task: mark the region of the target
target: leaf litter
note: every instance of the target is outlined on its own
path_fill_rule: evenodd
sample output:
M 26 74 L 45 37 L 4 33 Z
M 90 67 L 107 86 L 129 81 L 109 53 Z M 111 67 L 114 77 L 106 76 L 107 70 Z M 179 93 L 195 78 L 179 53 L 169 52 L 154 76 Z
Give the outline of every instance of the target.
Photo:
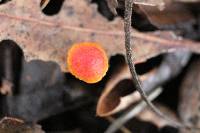
M 54 75 L 54 68 L 56 69 L 62 78 L 63 72 L 68 72 L 68 69 L 66 65 L 67 52 L 71 45 L 78 42 L 96 42 L 101 43 L 103 47 L 106 51 L 109 58 L 117 54 L 125 55 L 124 45 L 123 18 L 116 16 L 113 21 L 109 21 L 101 15 L 99 13 L 95 4 L 91 4 L 89 0 L 78 1 L 74 0 L 64 2 L 59 13 L 52 16 L 45 15 L 41 10 L 45 8 L 48 4 L 48 0 L 43 6 L 45 7 L 40 7 L 41 1 L 24 1 L 26 0 L 19 1 L 13 0 L 1 5 L 0 6 L 0 17 L 1 21 L 0 36 L 0 40 L 10 39 L 16 42 L 22 49 L 25 56 L 25 60 L 29 62 L 23 64 L 25 69 L 22 73 L 28 69 L 28 73 L 35 69 L 34 71 L 39 71 L 40 62 L 35 64 L 36 69 L 34 68 L 34 63 L 29 66 L 34 60 L 52 61 L 58 64 L 58 66 L 52 68 L 52 72 L 47 72 L 44 77 L 41 78 L 42 74 L 38 74 L 38 80 L 33 81 L 33 87 L 26 84 L 24 88 L 28 86 L 28 90 L 16 96 L 7 97 L 8 105 L 9 110 L 15 110 L 22 107 L 23 105 L 14 103 L 21 103 L 21 98 L 30 99 L 26 102 L 24 102 L 24 106 L 29 106 L 29 100 L 33 98 L 34 100 L 35 95 L 45 94 L 43 98 L 38 101 L 41 103 L 51 101 L 49 96 L 57 96 L 54 102 L 62 103 L 63 101 L 59 98 L 64 93 L 73 99 L 64 99 L 69 103 L 75 104 L 80 97 L 76 95 L 74 97 L 74 92 L 70 90 L 68 86 L 58 92 L 54 90 L 58 84 L 62 89 L 64 84 L 56 80 L 59 76 Z M 149 80 L 153 79 L 153 89 L 158 83 L 162 84 L 179 74 L 187 64 L 190 58 L 191 54 L 190 52 L 196 53 L 200 53 L 199 42 L 194 40 L 198 37 L 195 32 L 190 30 L 196 22 L 196 19 L 181 0 L 174 5 L 173 0 L 170 4 L 164 0 L 155 1 L 155 0 L 136 1 L 133 3 L 140 8 L 137 10 L 154 25 L 161 30 L 157 30 L 148 32 L 143 32 L 136 29 L 132 28 L 131 40 L 134 40 L 134 44 L 131 45 L 135 56 L 135 62 L 136 64 L 144 62 L 153 57 L 166 53 L 166 59 L 161 63 L 160 67 L 153 70 L 149 73 L 146 73 L 140 77 L 141 81 L 145 83 Z M 110 103 L 116 103 L 111 99 L 121 99 L 121 97 L 130 96 L 136 92 L 133 90 L 126 92 L 126 88 L 122 91 L 116 87 L 119 84 L 131 81 L 130 75 L 127 64 L 125 64 L 118 70 L 123 72 L 116 73 L 117 69 L 106 83 L 105 90 L 99 100 L 102 105 L 101 100 L 111 96 Z M 47 106 L 53 109 L 46 115 L 47 110 L 42 109 L 43 113 L 40 112 L 40 106 L 33 104 L 31 112 L 33 113 L 42 113 L 30 118 L 26 113 L 26 109 L 24 118 L 22 113 L 16 111 L 14 116 L 18 116 L 31 121 L 37 121 L 52 115 L 56 107 L 47 105 Z M 113 106 L 106 116 L 124 110 L 136 102 L 130 99 L 122 100 L 126 103 L 126 107 L 124 104 L 117 104 Z M 117 7 L 123 7 L 123 0 L 116 1 L 107 1 L 111 9 L 115 12 Z M 159 77 L 163 71 L 169 69 L 167 77 L 163 76 L 159 81 L 155 83 L 155 77 Z M 52 76 L 54 82 L 49 86 L 42 85 L 41 80 L 48 84 L 48 74 Z M 69 108 L 61 105 L 57 113 L 59 113 Z M 46 89 L 54 88 L 51 95 L 51 91 L 45 95 Z M 25 78 L 24 82 L 29 80 L 30 76 L 27 77 L 22 74 L 22 79 Z M 33 73 L 31 77 L 31 83 L 37 76 Z M 187 39 L 182 35 L 186 32 L 190 35 Z M 35 90 L 38 86 L 38 84 L 41 85 L 42 91 Z M 141 98 L 138 94 L 135 98 L 138 102 Z M 173 59 L 177 59 L 178 63 L 174 65 L 173 63 Z M 48 63 L 44 63 L 45 65 L 41 67 L 44 71 Z M 183 51 L 182 54 L 173 53 L 171 52 Z M 82 95 L 86 93 L 79 90 L 77 92 Z M 80 81 L 76 81 L 72 84 L 80 84 Z M 131 83 L 130 88 L 135 87 Z M 187 0 L 186 2 L 197 2 Z M 110 105 L 104 104 L 106 108 Z M 172 17 L 165 17 L 166 14 Z M 185 63 L 182 62 L 181 55 Z M 128 83 L 124 86 L 128 88 Z M 23 80 L 20 84 L 24 85 Z M 57 67 L 61 67 L 60 71 Z M 35 93 L 28 94 L 33 91 Z M 190 26 L 189 31 L 187 26 Z M 187 56 L 186 60 L 183 58 Z M 192 35 L 189 33 L 195 33 Z M 125 91 L 125 96 L 123 91 Z

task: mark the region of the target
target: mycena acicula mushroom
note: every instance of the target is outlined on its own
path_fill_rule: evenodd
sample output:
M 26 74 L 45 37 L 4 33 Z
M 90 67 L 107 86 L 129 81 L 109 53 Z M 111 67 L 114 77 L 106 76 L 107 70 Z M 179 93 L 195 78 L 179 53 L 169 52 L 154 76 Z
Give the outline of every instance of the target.
M 92 42 L 85 42 L 83 43 L 79 43 L 72 45 L 73 46 L 69 49 L 67 57 L 67 62 L 68 68 L 71 74 L 75 76 L 77 78 L 87 83 L 95 83 L 100 81 L 105 75 L 108 69 L 108 58 L 105 51 L 101 46 L 100 44 Z

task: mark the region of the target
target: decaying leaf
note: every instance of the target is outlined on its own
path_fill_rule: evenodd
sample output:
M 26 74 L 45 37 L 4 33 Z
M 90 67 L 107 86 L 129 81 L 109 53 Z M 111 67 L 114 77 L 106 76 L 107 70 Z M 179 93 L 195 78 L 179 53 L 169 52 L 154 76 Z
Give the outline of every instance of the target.
M 143 5 L 139 5 L 140 9 L 145 13 L 147 17 L 153 25 L 157 26 L 159 28 L 168 28 L 175 27 L 179 29 L 180 28 L 184 29 L 184 25 L 192 25 L 195 23 L 195 19 L 193 15 L 191 13 L 186 7 L 187 6 L 182 3 L 177 3 L 170 1 L 165 0 L 165 7 L 162 11 L 157 8 L 149 6 Z
M 117 14 L 116 9 L 118 6 L 118 1 L 116 0 L 106 0 L 108 4 L 108 6 L 113 13 L 116 14 Z
M 33 61 L 23 63 L 23 70 L 21 75 L 20 86 L 20 93 L 16 95 L 6 96 L 4 101 L 6 102 L 2 106 L 2 108 L 5 108 L 5 112 L 2 113 L 8 116 L 17 117 L 29 122 L 35 122 L 53 115 L 58 114 L 65 111 L 76 107 L 88 101 L 89 95 L 86 99 L 84 88 L 83 90 L 80 85 L 79 80 L 74 81 L 72 80 L 69 81 L 65 79 L 64 73 L 62 73 L 60 68 L 58 64 L 51 62 L 47 62 L 36 60 L 31 60 Z M 70 82 L 67 84 L 64 82 Z M 75 84 L 76 86 L 72 85 Z
M 132 84 L 132 80 L 128 66 L 125 62 L 126 61 L 122 62 L 116 70 L 112 70 L 115 72 L 107 83 L 103 92 L 98 102 L 97 107 L 97 115 L 102 116 L 108 116 L 118 112 L 126 108 L 140 100 L 141 98 L 140 94 L 135 90 L 134 89 L 134 85 Z M 180 72 L 188 62 L 190 58 L 191 54 L 188 52 L 179 51 L 179 52 L 168 54 L 163 60 L 160 66 L 155 70 L 153 70 L 140 77 L 144 91 L 147 93 L 153 92 L 152 91 L 161 84 L 172 78 L 180 73 Z
M 152 111 L 151 109 L 147 108 L 141 112 L 137 117 L 138 118 L 145 121 L 150 121 L 154 123 L 155 125 L 156 123 L 156 126 L 160 127 L 160 128 L 164 126 L 169 125 L 169 122 L 164 119 L 163 119 L 159 117 L 153 112 Z M 177 115 L 171 110 L 160 104 L 156 104 L 156 108 L 157 107 L 163 112 L 175 120 L 180 121 Z
M 132 104 L 133 104 L 141 100 L 141 97 L 139 93 L 134 89 L 134 85 L 133 85 L 131 76 L 128 65 L 124 62 L 124 64 L 120 64 L 120 68 L 119 66 L 114 72 L 112 76 L 109 81 L 108 81 L 102 94 L 98 102 L 97 107 L 97 115 L 102 116 L 108 116 L 116 113 L 127 108 L 128 107 Z M 149 80 L 151 83 L 151 79 L 152 77 L 155 73 L 156 72 L 152 70 L 152 71 L 142 76 L 140 76 L 141 81 L 146 82 L 142 84 L 145 86 L 144 91 L 149 93 L 153 87 L 152 88 L 150 87 L 149 88 L 146 86 L 149 86 Z
M 165 5 L 165 4 L 164 0 L 133 0 L 134 4 L 144 5 L 153 6 L 157 6 L 161 9 L 163 9 Z M 124 0 L 107 0 L 108 5 L 111 11 L 116 14 L 116 8 L 120 6 L 124 5 Z
M 6 117 L 4 118 L 0 121 L 0 133 L 44 133 L 44 131 L 42 131 L 41 126 L 37 125 L 29 125 L 23 122 L 25 121 L 14 118 Z
M 97 42 L 102 44 L 102 47 L 104 47 L 109 57 L 118 53 L 124 54 L 124 49 L 123 42 L 124 38 L 123 27 L 123 19 L 117 18 L 113 21 L 110 22 L 101 16 L 98 12 L 95 6 L 90 3 L 86 0 L 79 1 L 75 0 L 65 1 L 60 12 L 56 15 L 52 16 L 47 16 L 41 12 L 40 5 L 40 0 L 29 1 L 25 0 L 21 1 L 13 0 L 0 6 L 0 15 L 1 23 L 0 36 L 0 40 L 9 39 L 13 40 L 23 49 L 25 56 L 27 60 L 35 59 L 39 59 L 47 61 L 54 61 L 60 65 L 63 71 L 68 71 L 66 64 L 66 54 L 69 48 L 73 43 L 82 42 Z M 136 62 L 141 62 L 147 59 L 157 55 L 161 53 L 172 51 L 178 49 L 188 49 L 195 52 L 200 52 L 200 47 L 199 43 L 174 37 L 174 34 L 171 32 L 165 32 L 157 31 L 159 32 L 142 33 L 135 30 L 132 36 L 132 40 L 133 38 L 135 43 L 134 49 L 136 60 Z
M 200 115 L 199 111 L 200 103 L 199 105 L 200 93 L 200 81 L 199 83 L 200 77 L 200 60 L 198 59 L 197 59 L 193 61 L 193 62 L 187 71 L 187 72 L 181 86 L 180 91 L 180 96 L 179 109 L 179 113 L 182 121 L 187 124 L 193 126 L 199 127 L 200 125 Z M 184 131 L 184 133 L 188 133 L 191 131 Z M 200 131 L 195 131 L 192 133 L 197 133 Z
M 133 90 L 134 91 L 130 73 L 129 69 L 127 64 L 123 63 L 120 67 L 115 70 L 114 69 L 114 73 L 107 84 L 104 91 L 101 96 L 98 102 L 97 107 L 97 115 L 102 116 L 107 116 L 115 113 L 120 111 L 125 108 L 132 103 L 138 101 L 140 98 L 140 94 L 136 92 L 136 93 L 133 93 Z M 134 94 L 130 95 L 132 93 Z
M 164 0 L 134 0 L 134 3 L 137 4 L 144 5 L 153 6 L 157 6 L 161 8 L 164 8 L 165 4 Z
M 126 123 L 141 112 L 147 105 L 144 101 L 142 101 L 137 104 L 133 106 L 127 111 L 124 113 L 111 124 L 108 128 L 105 133 L 114 133 L 116 131 Z M 163 91 L 163 88 L 159 88 L 159 87 L 157 88 L 149 94 L 148 98 L 151 102 L 152 101 Z
M 175 0 L 173 1 L 185 2 L 199 2 L 200 0 Z

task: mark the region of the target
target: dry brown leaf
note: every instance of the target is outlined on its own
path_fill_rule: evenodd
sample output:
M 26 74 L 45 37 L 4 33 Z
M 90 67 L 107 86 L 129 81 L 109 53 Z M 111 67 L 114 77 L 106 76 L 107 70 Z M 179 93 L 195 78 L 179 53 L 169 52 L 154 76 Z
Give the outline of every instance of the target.
M 180 91 L 179 109 L 179 113 L 182 121 L 186 124 L 193 126 L 200 127 L 200 115 L 199 111 L 200 103 L 199 105 L 200 93 L 200 81 L 199 83 L 200 77 L 200 59 L 196 59 L 198 60 L 194 60 L 187 72 L 181 86 Z M 194 131 L 194 133 L 198 133 L 200 131 Z
M 134 3 L 137 4 L 144 5 L 153 6 L 157 6 L 161 8 L 164 8 L 165 4 L 164 0 L 134 0 Z
M 98 102 L 97 107 L 97 115 L 100 116 L 108 116 L 116 113 L 127 108 L 128 107 L 132 104 L 136 103 L 137 101 L 141 100 L 141 98 L 140 93 L 133 89 L 132 78 L 129 69 L 128 65 L 125 62 L 119 65 L 121 66 L 114 70 L 113 74 L 110 79 L 107 83 L 103 92 Z M 145 76 L 140 76 L 141 81 L 143 81 L 149 77 L 152 73 L 151 72 L 144 75 Z
M 88 2 L 88 0 L 83 0 L 79 1 L 75 0 L 65 1 L 61 10 L 58 15 L 51 16 L 47 16 L 42 13 L 39 5 L 41 1 L 39 0 L 30 1 L 24 0 L 19 1 L 13 0 L 9 2 L 0 6 L 0 17 L 1 23 L 0 36 L 0 40 L 7 39 L 12 39 L 18 43 L 23 50 L 25 54 L 26 60 L 39 59 L 47 61 L 54 61 L 60 65 L 63 71 L 69 71 L 66 67 L 66 54 L 70 46 L 74 43 L 86 41 L 92 41 L 101 43 L 105 49 L 109 57 L 116 54 L 125 54 L 124 45 L 123 19 L 117 18 L 113 21 L 110 22 L 98 13 L 96 6 Z M 173 37 L 175 36 L 170 32 L 162 32 L 142 33 L 134 30 L 134 34 L 132 34 L 133 39 L 135 44 L 134 49 L 136 62 L 141 62 L 147 59 L 162 53 L 167 52 L 178 49 L 188 49 L 196 52 L 200 52 L 200 47 L 199 43 L 194 42 Z
M 125 61 L 126 60 L 117 60 L 120 62 L 116 67 L 115 65 L 116 69 L 113 72 L 112 76 L 110 77 L 100 98 L 97 105 L 97 115 L 102 116 L 108 116 L 118 112 L 125 109 L 131 105 L 135 103 L 141 99 L 141 97 L 139 93 L 135 90 L 134 89 L 134 85 L 132 84 L 132 80 L 130 72 L 128 66 Z M 189 52 L 185 51 L 178 51 L 175 53 L 171 53 L 166 55 L 163 59 L 161 64 L 156 68 L 141 76 L 140 75 L 140 79 L 142 83 L 143 89 L 147 94 L 153 91 L 162 84 L 178 75 L 187 64 L 189 60 L 191 55 Z
M 37 125 L 29 125 L 25 123 L 23 123 L 25 122 L 19 119 L 7 117 L 3 118 L 0 122 L 0 133 L 44 133 L 44 131 L 42 131 L 41 126 Z
M 116 14 L 117 14 L 116 9 L 118 6 L 118 1 L 116 0 L 106 0 L 108 4 L 108 6 L 113 13 Z
M 194 17 L 190 11 L 185 7 L 187 6 L 181 3 L 175 3 L 168 0 L 165 0 L 165 6 L 164 10 L 161 11 L 157 8 L 149 6 L 139 5 L 140 9 L 145 13 L 147 17 L 153 25 L 157 26 L 159 28 L 163 28 L 171 26 L 176 26 L 180 27 L 184 25 L 182 24 L 189 24 L 191 25 L 195 23 L 195 21 Z
M 164 126 L 169 125 L 169 122 L 166 120 L 161 118 L 153 112 L 150 108 L 147 108 L 141 112 L 137 117 L 138 118 L 145 121 L 149 121 L 154 123 L 155 124 L 159 127 L 160 127 L 160 128 Z M 175 120 L 180 121 L 177 116 L 173 111 L 166 107 L 160 104 L 156 104 L 156 107 L 160 109 L 163 113 L 169 116 Z
M 157 6 L 163 8 L 165 4 L 164 0 L 133 0 L 134 4 L 144 5 L 153 6 Z M 124 0 L 107 0 L 108 5 L 111 10 L 111 11 L 116 12 L 115 10 L 118 6 L 123 5 L 124 5 Z
M 200 0 L 175 0 L 173 1 L 185 2 L 200 2 Z
M 97 115 L 102 116 L 108 116 L 115 113 L 120 111 L 125 108 L 136 100 L 140 99 L 140 94 L 138 93 L 133 93 L 134 90 L 133 88 L 130 89 L 132 86 L 131 82 L 132 83 L 130 72 L 127 64 L 122 64 L 121 67 L 117 68 L 118 69 L 114 70 L 114 74 L 113 74 L 108 82 L 105 87 L 105 89 L 102 94 L 98 102 L 97 107 Z M 133 94 L 134 95 L 130 95 L 132 92 Z
M 59 14 L 54 16 L 47 16 L 42 13 L 40 7 L 40 0 L 30 1 L 24 0 L 20 1 L 14 0 L 6 4 L 0 6 L 1 30 L 0 39 L 2 40 L 8 38 L 15 40 L 20 46 L 24 50 L 25 56 L 27 60 L 36 59 L 49 60 L 54 61 L 61 65 L 62 70 L 67 71 L 65 63 L 67 50 L 74 43 L 86 41 L 94 41 L 102 43 L 102 45 L 107 46 L 106 50 L 108 51 L 108 55 L 110 55 L 109 51 L 123 51 L 122 46 L 120 50 L 119 45 L 122 34 L 123 36 L 122 28 L 123 30 L 122 20 L 117 20 L 113 22 L 109 22 L 100 15 L 97 10 L 95 5 L 93 5 L 86 0 L 80 1 L 73 0 L 69 1 L 65 1 L 61 10 Z M 109 33 L 107 29 L 115 29 L 115 27 L 121 28 L 121 32 L 120 35 L 114 34 L 113 36 L 113 31 Z M 111 47 L 111 45 L 118 45 L 115 47 Z M 9 9 L 12 8 L 12 10 Z

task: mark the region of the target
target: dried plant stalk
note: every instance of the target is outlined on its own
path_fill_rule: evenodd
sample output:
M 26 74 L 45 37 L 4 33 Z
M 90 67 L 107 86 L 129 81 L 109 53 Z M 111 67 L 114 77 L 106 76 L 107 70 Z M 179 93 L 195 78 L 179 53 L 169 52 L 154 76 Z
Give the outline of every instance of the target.
M 134 57 L 132 53 L 133 52 L 131 46 L 131 22 L 132 14 L 133 0 L 125 0 L 125 9 L 124 26 L 125 36 L 125 40 L 126 56 L 130 71 L 133 79 L 133 84 L 134 82 L 135 87 L 140 94 L 142 98 L 146 103 L 152 110 L 153 111 L 161 117 L 165 119 L 170 122 L 171 126 L 178 128 L 195 129 L 200 130 L 200 128 L 193 127 L 189 126 L 177 121 L 173 120 L 161 112 L 158 108 L 153 105 L 151 101 L 149 101 L 145 92 L 143 91 L 142 86 L 137 75 L 133 61 L 134 61 Z

